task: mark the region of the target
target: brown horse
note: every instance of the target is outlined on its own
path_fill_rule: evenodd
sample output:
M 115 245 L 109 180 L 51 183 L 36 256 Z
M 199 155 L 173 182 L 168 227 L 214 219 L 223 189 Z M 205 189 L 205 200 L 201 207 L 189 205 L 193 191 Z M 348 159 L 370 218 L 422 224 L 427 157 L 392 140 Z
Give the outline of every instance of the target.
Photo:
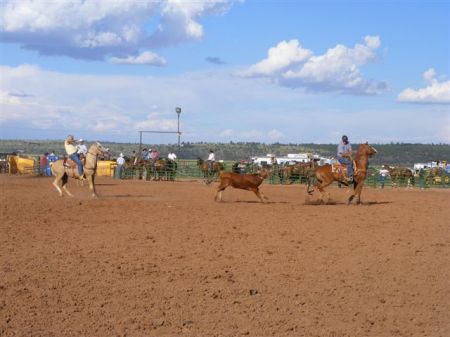
M 320 197 L 320 201 L 327 203 L 330 197 L 328 192 L 325 192 L 324 188 L 329 185 L 334 181 L 336 181 L 347 186 L 346 177 L 346 166 L 338 163 L 331 165 L 327 164 L 323 166 L 316 168 L 314 172 L 317 182 L 314 187 L 318 189 L 321 195 Z M 356 154 L 354 161 L 354 189 L 352 194 L 347 201 L 350 205 L 355 196 L 357 196 L 357 204 L 361 204 L 361 193 L 367 173 L 368 165 L 368 158 L 377 152 L 377 150 L 366 143 L 360 145 Z M 308 180 L 307 193 L 311 195 L 314 192 L 314 188 L 310 191 L 310 184 Z M 323 198 L 325 193 L 327 197 L 326 201 Z
M 395 167 L 387 165 L 384 165 L 383 168 L 389 171 L 389 176 L 390 174 L 392 184 L 392 188 L 397 187 L 399 182 L 406 182 L 408 188 L 412 188 L 412 186 L 414 183 L 414 175 L 412 170 L 406 167 Z
M 165 179 L 165 175 L 167 163 L 166 162 L 164 159 L 157 159 L 153 164 L 153 172 L 154 180 L 161 180 Z
M 288 165 L 281 168 L 281 173 L 280 177 L 281 183 L 292 184 L 296 180 L 300 180 L 300 183 L 304 179 L 308 180 L 308 178 L 314 170 L 316 166 L 316 160 L 311 160 L 310 162 L 302 163 L 297 163 L 293 165 Z
M 208 161 L 206 161 L 198 157 L 197 164 L 205 179 L 206 184 L 210 184 L 218 175 L 220 171 L 224 170 L 224 166 L 223 163 L 215 161 L 212 166 L 211 171 L 209 169 L 208 165 Z
M 68 196 L 73 196 L 68 190 L 66 186 L 69 177 L 79 179 L 78 170 L 76 165 L 74 166 L 68 167 L 64 164 L 64 160 L 60 159 L 51 164 L 51 169 L 52 173 L 55 177 L 53 184 L 59 193 L 61 198 L 63 195 L 62 189 L 66 192 Z M 86 178 L 89 182 L 89 186 L 92 192 L 92 197 L 97 197 L 94 180 L 97 164 L 97 156 L 107 151 L 109 151 L 97 142 L 90 147 L 87 154 L 84 167 L 84 171 Z

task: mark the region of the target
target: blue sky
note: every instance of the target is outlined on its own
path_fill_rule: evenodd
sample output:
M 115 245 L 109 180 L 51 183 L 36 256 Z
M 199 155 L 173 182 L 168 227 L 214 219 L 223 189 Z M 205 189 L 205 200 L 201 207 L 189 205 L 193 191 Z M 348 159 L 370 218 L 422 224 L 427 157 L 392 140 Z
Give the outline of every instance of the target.
M 5 1 L 0 6 L 0 139 L 59 139 L 70 133 L 89 140 L 138 141 L 138 130 L 177 130 L 176 106 L 182 107 L 181 121 L 182 141 L 235 141 L 336 143 L 344 132 L 353 142 L 368 141 L 374 143 L 399 142 L 450 143 L 450 1 L 238 1 L 225 0 L 209 1 L 122 1 L 117 0 L 77 1 Z M 148 135 L 145 141 L 152 143 L 176 143 L 176 135 Z

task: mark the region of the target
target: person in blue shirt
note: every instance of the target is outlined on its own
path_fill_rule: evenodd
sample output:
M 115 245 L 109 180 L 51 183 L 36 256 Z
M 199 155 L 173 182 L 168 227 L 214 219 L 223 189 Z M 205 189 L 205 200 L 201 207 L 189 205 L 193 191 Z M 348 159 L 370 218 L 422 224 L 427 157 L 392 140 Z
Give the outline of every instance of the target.
M 347 180 L 350 184 L 353 180 L 353 170 L 352 153 L 352 149 L 347 136 L 343 134 L 342 139 L 337 148 L 337 160 L 342 164 L 346 165 L 347 169 L 347 176 L 348 174 Z
M 47 176 L 52 176 L 51 167 L 51 163 L 55 162 L 55 161 L 59 160 L 59 157 L 55 155 L 54 151 L 50 151 L 52 152 L 47 156 L 47 160 L 49 165 L 47 165 L 46 172 Z

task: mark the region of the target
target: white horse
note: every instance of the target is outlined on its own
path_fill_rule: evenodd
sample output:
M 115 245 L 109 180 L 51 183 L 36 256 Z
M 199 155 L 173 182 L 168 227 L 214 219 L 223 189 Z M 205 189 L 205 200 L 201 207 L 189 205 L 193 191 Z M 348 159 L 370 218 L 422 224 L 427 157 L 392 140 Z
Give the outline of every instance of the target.
M 76 166 L 74 167 L 66 167 L 64 164 L 64 159 L 59 159 L 61 160 L 56 161 L 51 165 L 51 169 L 52 173 L 55 177 L 53 184 L 59 193 L 61 198 L 63 195 L 62 189 L 66 192 L 68 196 L 73 196 L 69 191 L 66 186 L 69 177 L 76 179 L 80 179 Z M 84 170 L 85 176 L 89 183 L 89 186 L 92 192 L 92 197 L 97 197 L 94 180 L 97 166 L 97 159 L 98 155 L 109 150 L 105 148 L 98 142 L 92 145 L 91 145 L 86 155 Z

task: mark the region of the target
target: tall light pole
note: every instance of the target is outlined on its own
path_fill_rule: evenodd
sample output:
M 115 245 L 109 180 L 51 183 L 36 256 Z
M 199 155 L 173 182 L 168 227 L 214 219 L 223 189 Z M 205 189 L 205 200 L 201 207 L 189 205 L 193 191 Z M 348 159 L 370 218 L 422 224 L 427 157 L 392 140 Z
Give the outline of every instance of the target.
M 181 137 L 180 128 L 180 119 L 181 109 L 180 107 L 176 107 L 175 110 L 177 114 L 178 120 L 177 126 L 178 142 L 178 157 L 180 153 L 180 135 Z

